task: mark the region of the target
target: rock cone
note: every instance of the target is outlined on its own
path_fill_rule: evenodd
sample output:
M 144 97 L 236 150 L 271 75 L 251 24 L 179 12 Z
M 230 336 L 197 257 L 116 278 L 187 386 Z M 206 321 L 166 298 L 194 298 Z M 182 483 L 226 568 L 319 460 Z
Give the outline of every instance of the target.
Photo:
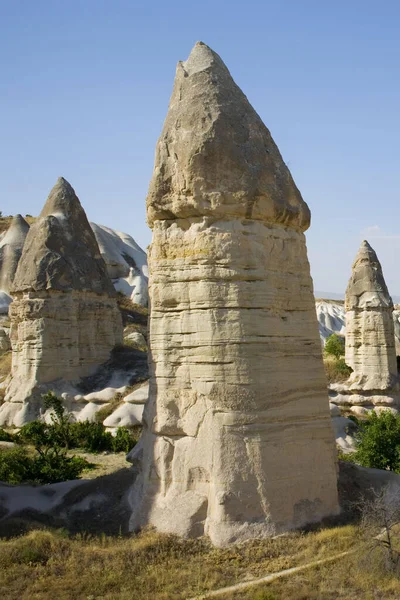
M 344 385 L 330 386 L 339 393 L 339 397 L 331 399 L 336 403 L 371 408 L 378 406 L 399 407 L 399 399 L 397 395 L 398 386 L 397 365 L 393 316 L 393 303 L 387 288 L 380 263 L 375 252 L 367 241 L 363 241 L 354 261 L 345 299 L 346 323 L 346 340 L 345 361 L 354 370 L 349 379 Z
M 179 63 L 167 118 L 157 146 L 155 166 L 147 201 L 148 220 L 154 232 L 149 255 L 150 279 L 150 394 L 144 416 L 146 426 L 142 439 L 130 457 L 139 472 L 131 494 L 133 529 L 149 523 L 161 530 L 188 536 L 208 535 L 219 546 L 237 540 L 272 534 L 315 521 L 338 511 L 334 438 L 331 426 L 311 279 L 303 231 L 309 226 L 310 214 L 267 128 L 234 82 L 220 57 L 204 44 L 197 43 L 186 63 Z
M 0 408 L 0 423 L 12 423 L 20 425 L 39 415 L 41 410 L 41 393 L 57 380 L 76 381 L 107 360 L 113 347 L 122 341 L 122 322 L 115 298 L 115 291 L 109 278 L 94 235 L 83 209 L 73 189 L 65 179 L 60 178 L 52 190 L 38 220 L 30 227 L 11 290 L 13 302 L 10 308 L 11 328 L 11 341 L 13 353 L 11 380 L 6 393 L 6 403 Z

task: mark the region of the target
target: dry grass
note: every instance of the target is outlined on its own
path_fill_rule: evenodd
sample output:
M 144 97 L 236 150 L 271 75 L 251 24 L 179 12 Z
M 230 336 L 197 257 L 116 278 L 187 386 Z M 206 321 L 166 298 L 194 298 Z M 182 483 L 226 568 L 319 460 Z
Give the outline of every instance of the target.
M 4 378 L 6 376 L 11 372 L 12 357 L 12 353 L 13 352 L 9 351 L 1 355 L 0 356 L 0 379 Z
M 7 230 L 9 227 L 11 223 L 13 216 L 6 216 L 0 218 L 0 234 Z M 26 216 L 24 218 L 28 223 L 30 225 L 36 221 L 36 217 Z
M 358 553 L 346 556 L 337 561 L 285 577 L 245 592 L 222 596 L 220 600 L 398 600 L 400 596 L 400 580 L 398 575 L 389 573 L 382 569 L 380 564 L 374 564 L 372 556 L 366 561 L 361 549 Z
M 328 383 L 336 383 L 346 381 L 349 377 L 350 373 L 349 371 L 345 371 L 339 368 L 338 364 L 338 360 L 333 356 L 325 355 L 323 358 L 325 372 Z
M 127 538 L 91 537 L 80 536 L 70 539 L 60 533 L 37 531 L 0 543 L 0 591 L 7 600 L 79 600 L 183 600 L 212 589 L 221 587 L 328 556 L 351 548 L 357 541 L 356 529 L 348 526 L 304 534 L 296 533 L 274 539 L 253 541 L 224 549 L 213 548 L 205 539 L 182 541 L 173 536 L 157 534 L 151 531 Z M 252 590 L 252 594 L 242 598 L 255 598 L 256 590 Z
M 321 298 L 315 298 L 315 301 L 318 302 L 328 302 L 334 304 L 344 305 L 344 300 L 337 299 Z

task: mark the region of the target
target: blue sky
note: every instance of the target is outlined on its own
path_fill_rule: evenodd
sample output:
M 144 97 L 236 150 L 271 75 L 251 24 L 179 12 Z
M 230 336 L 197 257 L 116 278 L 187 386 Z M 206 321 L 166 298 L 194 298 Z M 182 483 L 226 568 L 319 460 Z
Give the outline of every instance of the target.
M 150 242 L 151 234 L 145 223 L 145 198 L 152 171 L 155 145 L 166 113 L 177 61 L 186 59 L 196 40 L 204 41 L 220 54 L 237 82 L 269 128 L 304 197 L 312 210 L 312 225 L 306 237 L 315 289 L 343 293 L 349 277 L 351 264 L 362 238 L 368 239 L 381 260 L 391 294 L 400 295 L 400 233 L 398 229 L 400 206 L 400 59 L 400 3 L 396 1 L 338 0 L 331 2 L 306 0 L 187 1 L 87 0 L 0 0 L 0 137 L 1 210 L 6 214 L 38 214 L 59 174 L 72 183 L 91 220 L 130 233 L 143 248 Z

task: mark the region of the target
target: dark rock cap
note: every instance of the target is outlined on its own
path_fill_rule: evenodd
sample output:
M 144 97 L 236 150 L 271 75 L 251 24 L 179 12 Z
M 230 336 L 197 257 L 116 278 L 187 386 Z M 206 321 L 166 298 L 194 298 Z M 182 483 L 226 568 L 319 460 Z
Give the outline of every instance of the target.
M 354 308 L 378 307 L 389 308 L 393 308 L 393 303 L 384 279 L 382 268 L 375 252 L 368 242 L 365 239 L 361 244 L 360 248 L 355 258 L 352 268 L 352 273 L 346 290 L 345 303 L 346 310 L 350 310 Z
M 155 220 L 185 218 L 202 216 L 257 219 L 272 224 L 282 224 L 300 231 L 306 230 L 310 222 L 310 212 L 291 176 L 270 133 L 235 82 L 220 57 L 202 42 L 197 42 L 187 61 L 178 63 L 174 87 L 163 130 L 157 145 L 154 171 L 147 199 L 147 214 L 150 227 Z
M 61 176 L 51 191 L 38 219 L 30 228 L 14 280 L 11 292 L 36 291 L 52 289 L 62 291 L 92 291 L 96 293 L 114 295 L 115 291 L 107 274 L 106 267 L 93 232 L 79 200 L 70 184 Z

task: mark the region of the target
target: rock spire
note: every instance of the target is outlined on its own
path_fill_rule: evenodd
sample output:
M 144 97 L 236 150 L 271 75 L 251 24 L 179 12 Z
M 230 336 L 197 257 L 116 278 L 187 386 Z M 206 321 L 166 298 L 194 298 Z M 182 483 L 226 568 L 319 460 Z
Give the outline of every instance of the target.
M 132 530 L 149 523 L 161 530 L 188 536 L 209 535 L 213 543 L 220 546 L 237 540 L 275 534 L 338 512 L 335 447 L 330 418 L 310 272 L 303 232 L 309 226 L 310 214 L 267 128 L 231 77 L 220 57 L 203 43 L 197 43 L 186 62 L 178 64 L 175 83 L 165 124 L 157 145 L 155 166 L 147 200 L 147 216 L 154 233 L 149 254 L 150 280 L 150 395 L 144 414 L 145 432 L 130 457 L 139 472 L 131 494 Z
M 52 190 L 38 219 L 30 228 L 11 288 L 13 302 L 10 307 L 12 356 L 12 372 L 6 395 L 6 401 L 0 409 L 0 423 L 21 425 L 41 414 L 41 395 L 48 389 L 54 389 L 55 383 L 60 381 L 75 382 L 81 377 L 90 373 L 103 362 L 107 360 L 113 347 L 122 341 L 122 323 L 115 297 L 115 291 L 109 278 L 94 235 L 83 209 L 73 189 L 65 179 L 60 178 Z

